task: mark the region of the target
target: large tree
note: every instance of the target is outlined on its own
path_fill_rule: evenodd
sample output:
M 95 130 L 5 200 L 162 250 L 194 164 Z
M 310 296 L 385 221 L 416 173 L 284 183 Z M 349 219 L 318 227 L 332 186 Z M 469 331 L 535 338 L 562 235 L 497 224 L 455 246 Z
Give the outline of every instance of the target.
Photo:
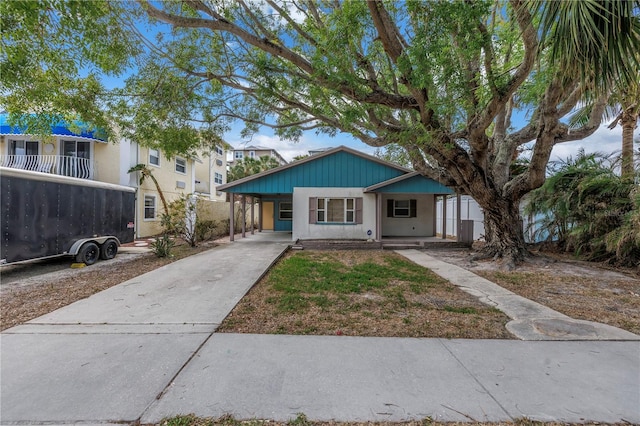
M 614 78 L 633 80 L 627 66 L 639 44 L 638 1 L 537 2 L 520 0 L 502 1 L 299 1 L 189 0 L 173 2 L 140 1 L 109 4 L 108 12 L 139 23 L 123 26 L 144 41 L 145 55 L 137 58 L 138 69 L 117 101 L 109 103 L 125 130 L 162 141 L 165 129 L 173 129 L 173 137 L 164 138 L 168 143 L 178 136 L 190 147 L 190 128 L 201 126 L 213 132 L 223 131 L 228 120 L 243 119 L 248 134 L 266 125 L 282 137 L 297 139 L 305 129 L 332 134 L 342 130 L 376 148 L 395 143 L 405 149 L 417 170 L 475 198 L 485 212 L 486 255 L 517 261 L 526 255 L 518 208 L 522 197 L 542 184 L 552 148 L 557 144 L 587 137 L 597 129 Z M 586 93 L 593 97 L 594 107 L 585 125 L 573 130 L 562 121 L 584 99 Z M 510 167 L 522 150 L 531 151 L 527 167 Z M 151 25 L 150 29 L 142 26 L 143 19 Z

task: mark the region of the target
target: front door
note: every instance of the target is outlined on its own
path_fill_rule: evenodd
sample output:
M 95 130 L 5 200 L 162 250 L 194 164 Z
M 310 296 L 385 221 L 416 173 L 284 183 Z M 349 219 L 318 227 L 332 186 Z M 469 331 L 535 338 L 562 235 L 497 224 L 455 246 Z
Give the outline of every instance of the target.
M 262 230 L 274 230 L 274 201 L 263 201 L 262 204 Z

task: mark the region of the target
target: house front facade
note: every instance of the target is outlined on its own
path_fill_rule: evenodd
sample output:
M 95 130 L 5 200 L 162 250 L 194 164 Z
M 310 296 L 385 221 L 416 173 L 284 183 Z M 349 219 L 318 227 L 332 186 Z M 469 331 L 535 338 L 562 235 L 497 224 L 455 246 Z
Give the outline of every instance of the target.
M 341 146 L 280 167 L 221 186 L 220 190 L 255 200 L 259 202 L 259 229 L 267 231 L 291 231 L 292 240 L 331 239 L 379 240 L 385 237 L 426 237 L 435 236 L 435 196 L 454 193 L 451 189 L 418 173 L 343 146 Z

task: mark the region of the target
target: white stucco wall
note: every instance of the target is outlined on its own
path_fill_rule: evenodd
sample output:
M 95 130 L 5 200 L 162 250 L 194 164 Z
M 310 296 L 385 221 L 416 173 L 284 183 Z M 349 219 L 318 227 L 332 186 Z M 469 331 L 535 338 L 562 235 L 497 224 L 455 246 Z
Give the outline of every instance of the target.
M 398 237 L 413 236 L 434 236 L 435 234 L 433 227 L 433 210 L 434 196 L 431 194 L 384 194 L 382 202 L 382 232 L 383 236 L 394 236 Z M 416 205 L 417 214 L 415 218 L 401 218 L 387 217 L 387 199 L 402 200 L 406 200 L 413 199 L 417 200 Z
M 303 239 L 376 239 L 376 209 L 375 194 L 364 194 L 362 188 L 294 188 L 293 195 L 293 217 L 292 240 Z M 363 201 L 363 224 L 309 224 L 309 197 L 330 198 L 352 198 L 361 197 Z M 371 231 L 371 236 L 367 235 L 367 231 Z

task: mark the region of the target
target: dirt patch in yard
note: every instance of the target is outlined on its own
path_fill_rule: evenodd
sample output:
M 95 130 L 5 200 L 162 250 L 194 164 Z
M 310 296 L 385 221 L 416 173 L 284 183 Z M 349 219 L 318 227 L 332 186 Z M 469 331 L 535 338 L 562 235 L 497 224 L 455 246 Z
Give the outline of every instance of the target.
M 457 265 L 486 278 L 515 293 L 576 319 L 594 321 L 623 329 L 640 335 L 640 278 L 634 270 L 601 265 L 577 260 L 571 256 L 555 253 L 534 252 L 534 258 L 520 266 L 514 271 L 503 271 L 497 263 L 489 261 L 473 262 L 469 261 L 475 252 L 467 250 L 425 250 L 425 253 L 444 261 Z
M 508 339 L 513 337 L 504 327 L 509 318 L 499 311 L 481 303 L 474 297 L 463 292 L 444 279 L 394 253 L 386 251 L 320 251 L 306 250 L 302 252 L 291 252 L 283 259 L 244 297 L 219 328 L 218 332 L 243 333 L 336 335 L 406 337 L 433 337 L 489 339 Z

